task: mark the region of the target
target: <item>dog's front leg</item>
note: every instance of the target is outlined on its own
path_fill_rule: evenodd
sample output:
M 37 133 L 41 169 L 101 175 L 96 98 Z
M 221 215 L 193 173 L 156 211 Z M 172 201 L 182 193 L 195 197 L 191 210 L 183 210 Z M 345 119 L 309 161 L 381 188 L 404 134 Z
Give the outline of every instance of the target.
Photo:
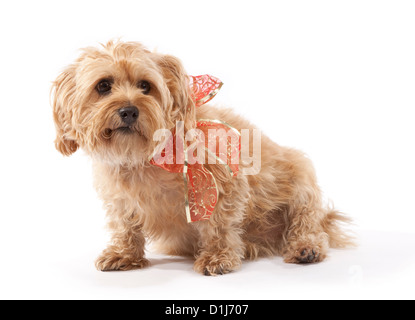
M 126 220 L 122 221 L 112 221 L 109 226 L 113 229 L 112 242 L 96 261 L 96 266 L 99 271 L 124 271 L 143 268 L 148 266 L 149 262 L 144 256 L 145 239 L 141 229 L 142 226 L 133 224 L 132 221 Z
M 214 213 L 210 220 L 197 222 L 195 224 L 199 231 L 200 239 L 200 249 L 196 260 L 194 266 L 195 271 L 208 276 L 220 275 L 228 273 L 240 267 L 244 254 L 244 244 L 241 237 L 242 231 L 239 224 L 242 220 L 243 213 L 239 210 L 233 211 L 228 210 L 222 211 L 214 211 Z

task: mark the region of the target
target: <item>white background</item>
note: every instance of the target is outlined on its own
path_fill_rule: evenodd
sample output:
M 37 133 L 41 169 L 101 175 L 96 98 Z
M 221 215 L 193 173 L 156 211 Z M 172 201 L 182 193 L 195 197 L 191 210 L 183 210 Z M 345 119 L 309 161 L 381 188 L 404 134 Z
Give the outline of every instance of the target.
M 415 94 L 415 3 L 411 1 L 274 1 L 215 0 L 203 1 L 2 1 L 0 5 L 0 102 L 1 106 L 0 211 L 0 299 L 97 298 L 146 299 L 201 299 L 414 298 L 415 236 L 414 182 L 415 178 L 414 118 Z M 150 49 L 179 56 L 190 74 L 212 74 L 222 79 L 225 85 L 215 100 L 221 104 L 232 107 L 250 119 L 279 144 L 298 148 L 306 152 L 314 162 L 324 195 L 353 218 L 360 245 L 358 249 L 342 251 L 332 250 L 330 258 L 324 263 L 307 267 L 283 264 L 279 257 L 247 263 L 238 272 L 222 277 L 204 277 L 192 272 L 192 260 L 162 256 L 149 252 L 152 268 L 124 273 L 100 273 L 94 269 L 93 262 L 108 241 L 104 212 L 92 186 L 90 162 L 81 151 L 67 159 L 54 150 L 54 129 L 49 98 L 50 85 L 63 68 L 78 56 L 79 48 L 118 38 L 143 42 Z

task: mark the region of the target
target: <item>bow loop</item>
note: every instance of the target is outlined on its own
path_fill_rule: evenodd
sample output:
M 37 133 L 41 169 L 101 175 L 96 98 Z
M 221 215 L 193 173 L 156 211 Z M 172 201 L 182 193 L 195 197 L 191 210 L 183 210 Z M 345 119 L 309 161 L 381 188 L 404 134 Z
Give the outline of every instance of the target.
M 210 75 L 202 75 L 200 76 L 190 76 L 191 81 L 190 85 L 192 96 L 192 98 L 195 103 L 196 107 L 198 107 L 212 100 L 219 91 L 223 85 L 222 81 L 217 78 Z

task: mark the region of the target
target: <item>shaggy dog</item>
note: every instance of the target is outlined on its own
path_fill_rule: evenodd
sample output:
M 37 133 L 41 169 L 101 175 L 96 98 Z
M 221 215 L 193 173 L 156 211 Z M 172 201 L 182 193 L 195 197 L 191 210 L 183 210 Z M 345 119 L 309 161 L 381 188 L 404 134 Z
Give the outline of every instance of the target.
M 96 267 L 103 271 L 140 269 L 150 264 L 145 257 L 145 240 L 152 240 L 165 254 L 195 257 L 194 270 L 205 275 L 216 275 L 228 273 L 238 268 L 244 259 L 255 259 L 261 256 L 282 255 L 286 263 L 313 263 L 322 261 L 327 255 L 328 247 L 344 247 L 351 244 L 349 236 L 340 229 L 341 222 L 347 222 L 348 218 L 335 210 L 324 205 L 313 167 L 308 158 L 299 151 L 279 146 L 263 135 L 261 139 L 261 170 L 255 175 L 239 174 L 233 178 L 222 164 L 204 166 L 215 177 L 218 194 L 216 206 L 210 219 L 190 223 L 186 220 L 183 176 L 169 172 L 151 164 L 149 160 L 157 145 L 153 138 L 155 131 L 165 128 L 172 129 L 178 121 L 183 121 L 185 132 L 193 128 L 197 119 L 216 119 L 226 122 L 238 130 L 255 128 L 248 121 L 229 110 L 206 105 L 196 109 L 189 88 L 189 77 L 178 59 L 172 56 L 151 52 L 136 42 L 110 42 L 100 48 L 85 48 L 79 58 L 59 75 L 53 85 L 53 114 L 57 132 L 56 149 L 68 157 L 80 147 L 92 158 L 96 188 L 105 205 L 112 234 L 112 242 L 96 261 Z

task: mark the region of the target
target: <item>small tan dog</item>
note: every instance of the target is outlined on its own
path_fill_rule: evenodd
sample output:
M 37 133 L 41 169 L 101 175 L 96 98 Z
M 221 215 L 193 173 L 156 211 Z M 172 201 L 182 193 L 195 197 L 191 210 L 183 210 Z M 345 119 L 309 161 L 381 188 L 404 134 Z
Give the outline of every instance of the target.
M 76 62 L 60 73 L 53 86 L 53 112 L 57 131 L 56 148 L 67 157 L 81 147 L 93 159 L 96 189 L 103 200 L 108 213 L 109 227 L 113 232 L 111 244 L 96 261 L 96 267 L 103 271 L 140 269 L 150 264 L 145 257 L 145 239 L 152 239 L 165 254 L 190 256 L 195 258 L 194 270 L 205 275 L 225 274 L 239 268 L 243 259 L 254 259 L 261 256 L 282 255 L 287 263 L 310 263 L 322 261 L 326 256 L 329 247 L 344 247 L 352 244 L 349 236 L 340 229 L 340 222 L 348 222 L 348 218 L 336 211 L 324 206 L 312 164 L 301 152 L 279 146 L 262 135 L 261 170 L 257 175 L 238 175 L 232 178 L 222 164 L 205 166 L 215 176 L 219 197 L 211 219 L 190 223 L 186 222 L 183 175 L 168 172 L 150 164 L 149 160 L 158 143 L 152 137 L 158 129 L 173 128 L 178 121 L 183 121 L 186 132 L 191 129 L 197 119 L 220 119 L 238 130 L 254 128 L 249 122 L 229 110 L 206 105 L 196 109 L 189 90 L 189 77 L 178 59 L 172 56 L 149 52 L 140 43 L 110 42 L 100 48 L 86 48 Z

